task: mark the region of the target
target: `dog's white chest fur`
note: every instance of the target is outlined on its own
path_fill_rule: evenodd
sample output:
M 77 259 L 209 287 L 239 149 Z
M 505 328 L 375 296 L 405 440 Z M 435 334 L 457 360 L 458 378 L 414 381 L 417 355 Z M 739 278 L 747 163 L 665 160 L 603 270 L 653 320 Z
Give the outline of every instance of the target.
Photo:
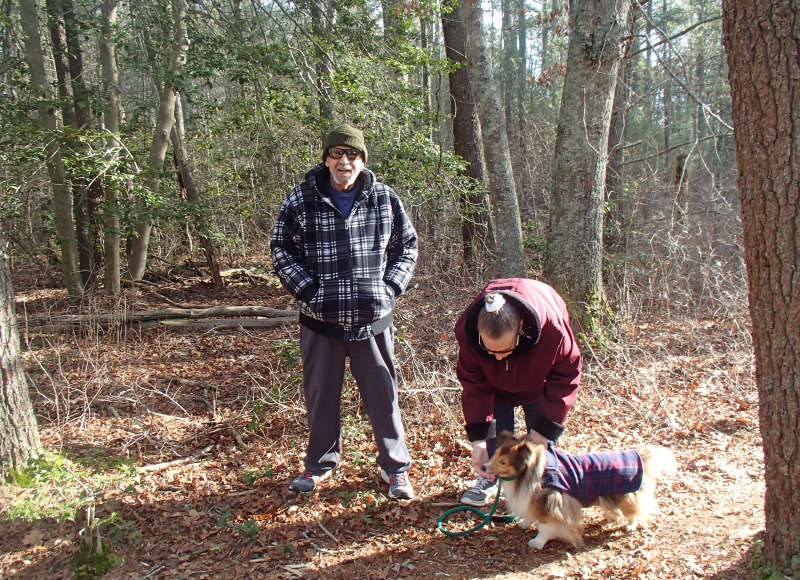
M 504 496 L 506 504 L 511 513 L 515 515 L 518 519 L 517 524 L 524 529 L 528 528 L 536 521 L 528 514 L 530 501 L 536 486 L 524 481 L 505 481 L 501 483 L 501 490 Z

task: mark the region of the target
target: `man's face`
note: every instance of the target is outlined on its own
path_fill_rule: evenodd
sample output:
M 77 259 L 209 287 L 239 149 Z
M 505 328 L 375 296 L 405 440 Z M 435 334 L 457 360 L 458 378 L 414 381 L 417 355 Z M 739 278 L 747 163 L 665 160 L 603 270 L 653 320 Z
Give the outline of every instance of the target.
M 345 145 L 337 145 L 329 148 L 325 161 L 325 165 L 330 171 L 332 187 L 338 191 L 346 191 L 352 188 L 364 167 L 363 155 L 357 150 Z

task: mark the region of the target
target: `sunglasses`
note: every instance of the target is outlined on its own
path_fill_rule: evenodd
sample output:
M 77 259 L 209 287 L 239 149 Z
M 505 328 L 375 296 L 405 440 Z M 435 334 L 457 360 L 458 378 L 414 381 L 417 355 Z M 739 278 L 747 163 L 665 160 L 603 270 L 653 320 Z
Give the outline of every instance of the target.
M 519 344 L 520 338 L 520 333 L 517 334 L 516 339 L 514 346 L 509 349 L 503 350 L 491 350 L 486 347 L 483 342 L 482 337 L 480 333 L 478 333 L 478 343 L 481 348 L 487 353 L 493 356 L 500 355 L 507 355 L 512 353 L 516 349 Z
M 354 160 L 360 158 L 362 154 L 360 150 L 353 148 L 346 149 L 340 148 L 330 148 L 327 155 L 334 159 L 339 159 L 345 155 L 350 159 Z

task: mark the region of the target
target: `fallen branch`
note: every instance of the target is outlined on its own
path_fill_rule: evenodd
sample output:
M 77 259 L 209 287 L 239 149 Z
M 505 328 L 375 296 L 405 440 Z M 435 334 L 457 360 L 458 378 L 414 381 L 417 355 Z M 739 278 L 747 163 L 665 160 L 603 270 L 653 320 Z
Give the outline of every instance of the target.
M 272 328 L 295 323 L 299 318 L 296 310 L 285 310 L 262 306 L 215 306 L 203 308 L 171 308 L 148 311 L 82 315 L 40 315 L 29 317 L 26 321 L 18 323 L 20 328 L 25 328 L 28 333 L 53 333 L 71 331 L 81 327 L 100 326 L 109 326 L 119 324 L 138 324 L 142 329 L 158 326 L 195 328 Z
M 171 308 L 146 311 L 80 315 L 36 315 L 28 318 L 28 325 L 78 325 L 92 323 L 126 323 L 177 318 L 182 319 L 199 319 L 230 316 L 247 316 L 277 318 L 298 317 L 297 312 L 293 310 L 285 310 L 255 305 L 245 305 L 243 306 L 216 306 L 204 308 Z
M 298 320 L 298 316 L 287 316 L 267 319 L 261 318 L 213 319 L 191 320 L 173 319 L 156 321 L 158 322 L 154 324 L 173 327 L 200 328 L 204 328 L 208 329 L 213 328 L 272 328 L 288 324 L 292 324 Z M 148 323 L 147 326 L 152 326 L 154 323 Z
M 198 452 L 188 457 L 178 459 L 170 461 L 142 466 L 140 469 L 149 472 L 159 471 L 173 466 L 187 464 L 197 459 L 211 450 L 212 445 L 209 445 Z

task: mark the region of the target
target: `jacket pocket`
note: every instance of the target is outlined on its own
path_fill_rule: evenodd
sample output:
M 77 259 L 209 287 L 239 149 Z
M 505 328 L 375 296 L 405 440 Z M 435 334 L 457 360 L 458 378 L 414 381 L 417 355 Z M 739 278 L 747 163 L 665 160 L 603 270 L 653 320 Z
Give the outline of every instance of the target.
M 395 304 L 394 291 L 381 279 L 361 278 L 354 280 L 354 292 L 353 301 L 354 320 L 357 325 L 368 324 L 386 316 L 393 311 Z
M 319 280 L 319 287 L 316 293 L 307 304 L 314 314 L 321 320 L 328 322 L 340 324 L 342 322 L 341 315 L 346 297 L 341 289 L 342 283 L 338 280 L 323 280 Z

